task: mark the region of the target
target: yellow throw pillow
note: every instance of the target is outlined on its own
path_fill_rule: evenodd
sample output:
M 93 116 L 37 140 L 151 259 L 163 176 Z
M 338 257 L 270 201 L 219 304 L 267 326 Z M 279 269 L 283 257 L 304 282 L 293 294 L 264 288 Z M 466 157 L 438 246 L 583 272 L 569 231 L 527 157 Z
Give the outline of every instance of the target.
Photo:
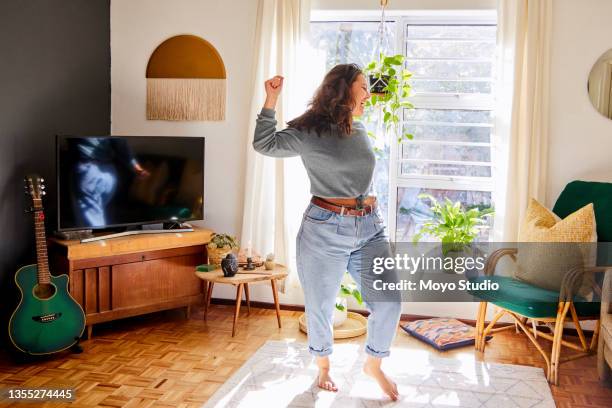
M 519 230 L 519 239 L 515 278 L 546 289 L 558 291 L 566 274 L 575 267 L 595 265 L 597 239 L 594 208 L 592 203 L 587 205 L 571 214 L 562 220 L 534 199 L 531 199 L 524 218 Z M 578 288 L 581 295 L 590 294 L 591 280 L 585 281 L 579 284 Z

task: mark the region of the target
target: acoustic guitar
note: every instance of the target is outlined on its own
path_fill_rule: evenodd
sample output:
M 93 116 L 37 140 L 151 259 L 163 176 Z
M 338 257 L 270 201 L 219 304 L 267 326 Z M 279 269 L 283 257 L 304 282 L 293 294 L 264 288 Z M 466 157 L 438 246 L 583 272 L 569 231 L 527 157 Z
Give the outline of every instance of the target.
M 21 293 L 21 299 L 9 322 L 9 335 L 13 344 L 20 350 L 28 354 L 38 355 L 49 354 L 67 349 L 77 344 L 85 328 L 85 317 L 83 309 L 70 295 L 68 291 L 68 275 L 52 276 L 49 272 L 44 222 L 45 218 L 42 203 L 42 196 L 45 195 L 43 179 L 37 176 L 27 176 L 26 180 L 26 193 L 31 197 L 33 205 L 31 211 L 34 216 L 34 226 L 36 242 L 37 263 L 20 268 L 15 275 L 15 282 Z

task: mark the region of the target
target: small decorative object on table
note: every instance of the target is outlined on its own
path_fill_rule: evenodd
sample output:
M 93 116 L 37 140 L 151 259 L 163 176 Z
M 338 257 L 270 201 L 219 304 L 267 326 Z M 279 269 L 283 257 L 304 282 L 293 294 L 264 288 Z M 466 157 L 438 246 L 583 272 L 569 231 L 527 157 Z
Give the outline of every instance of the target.
M 247 259 L 246 260 L 247 262 L 245 266 L 243 266 L 243 269 L 248 270 L 254 270 L 256 266 L 254 265 L 252 255 L 252 247 L 250 239 L 248 242 L 246 255 Z
M 255 268 L 255 266 L 251 257 L 247 257 L 247 263 L 243 268 L 246 270 L 254 270 Z
M 221 266 L 223 273 L 225 277 L 231 277 L 235 275 L 238 271 L 238 260 L 234 254 L 231 253 L 226 255 L 226 256 L 221 262 Z
M 209 260 L 209 264 L 220 265 L 222 260 L 234 249 L 238 248 L 238 245 L 236 241 L 236 238 L 227 234 L 219 234 L 213 233 L 210 241 L 207 245 L 208 254 Z
M 264 266 L 266 270 L 273 270 L 275 266 L 274 258 L 274 254 L 273 253 L 269 253 L 266 257 L 266 259 L 264 263 Z
M 217 265 L 205 264 L 203 264 L 198 266 L 197 265 L 196 270 L 199 272 L 210 272 L 216 269 L 217 269 Z

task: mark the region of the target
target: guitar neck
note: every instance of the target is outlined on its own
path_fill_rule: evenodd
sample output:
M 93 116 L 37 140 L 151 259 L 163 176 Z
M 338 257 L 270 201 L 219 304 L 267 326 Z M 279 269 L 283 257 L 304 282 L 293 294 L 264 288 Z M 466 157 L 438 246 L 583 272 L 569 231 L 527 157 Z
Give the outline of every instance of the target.
M 45 217 L 42 209 L 35 209 L 34 214 L 35 235 L 37 258 L 37 266 L 38 282 L 44 284 L 50 283 L 50 274 L 48 264 L 48 257 L 46 239 L 44 219 Z

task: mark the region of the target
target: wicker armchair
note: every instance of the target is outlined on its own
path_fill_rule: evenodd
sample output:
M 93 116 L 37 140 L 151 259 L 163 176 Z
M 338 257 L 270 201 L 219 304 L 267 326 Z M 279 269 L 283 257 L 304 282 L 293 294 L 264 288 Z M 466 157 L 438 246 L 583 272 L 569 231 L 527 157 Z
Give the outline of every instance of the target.
M 553 211 L 562 219 L 590 202 L 594 203 L 599 243 L 607 243 L 598 248 L 597 267 L 583 268 L 575 268 L 566 274 L 559 292 L 546 290 L 509 277 L 496 276 L 495 269 L 500 258 L 508 256 L 516 261 L 517 248 L 499 249 L 491 254 L 485 267 L 485 276 L 477 279 L 490 279 L 498 282 L 504 290 L 499 293 L 492 291 L 478 291 L 472 294 L 481 301 L 477 316 L 475 349 L 481 352 L 485 351 L 487 335 L 495 331 L 511 328 L 511 326 L 495 329 L 494 325 L 504 315 L 511 316 L 517 325 L 534 344 L 544 359 L 547 367 L 546 375 L 549 383 L 558 384 L 558 374 L 559 364 L 565 361 L 594 354 L 597 350 L 599 338 L 600 374 L 604 380 L 610 378 L 610 363 L 612 359 L 612 312 L 610 301 L 612 250 L 608 243 L 612 243 L 612 202 L 609 198 L 612 194 L 612 183 L 602 183 L 579 181 L 573 181 L 567 185 L 555 204 Z M 603 302 L 588 301 L 575 292 L 578 287 L 577 282 L 593 282 L 593 290 L 596 295 L 602 294 Z M 579 342 L 573 342 L 563 338 L 564 326 L 566 322 L 573 322 L 579 337 Z M 579 322 L 593 320 L 597 321 L 592 338 L 588 342 Z M 486 312 L 488 303 L 495 305 L 499 309 L 490 324 L 485 325 Z M 552 334 L 536 330 L 536 323 L 544 323 L 554 327 Z M 553 342 L 550 354 L 538 343 L 538 338 Z M 562 348 L 570 348 L 579 352 L 573 355 L 561 358 Z M 606 271 L 606 283 L 601 286 Z M 531 319 L 532 327 L 527 323 Z
M 606 273 L 602 290 L 600 329 L 600 334 L 598 350 L 598 370 L 601 381 L 608 386 L 612 386 L 612 374 L 611 370 L 612 362 L 612 270 Z
M 574 268 L 565 277 L 559 292 L 547 291 L 522 282 L 515 281 L 511 284 L 508 278 L 498 278 L 500 283 L 511 289 L 498 295 L 485 292 L 474 292 L 475 296 L 482 299 L 477 317 L 475 350 L 485 352 L 486 343 L 485 339 L 490 333 L 513 327 L 507 326 L 497 330 L 493 328 L 496 322 L 504 315 L 511 316 L 518 326 L 535 346 L 546 362 L 546 377 L 551 384 L 558 384 L 558 366 L 563 362 L 595 354 L 597 346 L 600 328 L 599 315 L 595 312 L 599 307 L 598 303 L 581 301 L 576 291 L 577 283 L 583 281 L 590 274 L 594 283 L 599 280 L 596 276 L 612 269 L 604 267 Z M 516 249 L 507 248 L 498 250 L 492 253 L 485 268 L 485 277 L 495 279 L 494 271 L 497 263 L 502 256 L 516 257 Z M 579 337 L 579 343 L 563 339 L 564 322 L 573 322 Z M 529 327 L 527 320 L 554 324 L 554 334 L 548 334 Z M 579 322 L 587 320 L 598 320 L 593 336 L 588 342 Z M 488 303 L 493 303 L 499 310 L 489 324 L 485 326 L 485 318 Z M 552 342 L 552 351 L 548 354 L 538 342 L 538 337 Z M 561 358 L 562 346 L 580 352 L 569 357 Z M 519 302 L 511 301 L 516 296 Z M 598 286 L 592 289 L 599 291 Z M 608 348 L 608 356 L 612 356 Z

